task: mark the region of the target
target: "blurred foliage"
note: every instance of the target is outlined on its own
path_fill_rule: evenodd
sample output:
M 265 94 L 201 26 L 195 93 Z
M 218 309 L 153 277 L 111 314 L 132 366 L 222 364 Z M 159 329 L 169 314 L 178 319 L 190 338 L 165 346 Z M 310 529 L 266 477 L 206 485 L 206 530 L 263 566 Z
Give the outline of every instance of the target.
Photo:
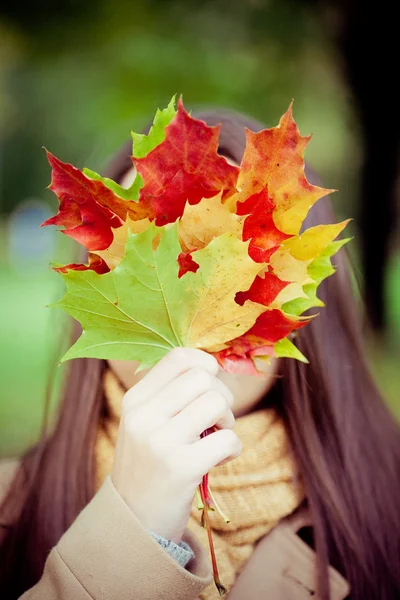
M 343 82 L 340 63 L 317 14 L 310 4 L 292 0 L 195 1 L 116 0 L 36 2 L 24 6 L 8 0 L 0 8 L 0 141 L 1 145 L 0 182 L 1 187 L 0 210 L 3 220 L 0 266 L 0 284 L 5 291 L 0 298 L 2 346 L 1 368 L 2 394 L 0 402 L 0 454 L 18 453 L 35 439 L 39 431 L 48 366 L 55 351 L 56 325 L 50 320 L 44 307 L 60 294 L 59 281 L 44 262 L 25 268 L 11 264 L 7 257 L 6 216 L 29 197 L 38 198 L 56 208 L 56 198 L 45 188 L 49 183 L 50 171 L 41 146 L 45 146 L 63 160 L 101 172 L 107 161 L 128 137 L 131 129 L 139 131 L 159 107 L 165 106 L 173 94 L 182 92 L 187 109 L 206 105 L 230 107 L 256 117 L 270 125 L 275 125 L 293 97 L 295 117 L 303 134 L 315 134 L 305 155 L 319 173 L 325 186 L 340 189 L 333 199 L 339 219 L 353 216 L 358 186 L 360 151 L 357 120 L 348 90 Z M 396 296 L 392 303 L 393 322 L 400 332 L 398 303 L 400 291 L 397 283 L 390 288 Z M 399 282 L 400 267 L 398 261 L 389 274 L 393 281 Z M 54 259 L 61 261 L 68 249 L 63 244 Z M 385 375 L 381 384 L 393 395 Z M 350 225 L 357 240 L 357 222 Z M 357 266 L 357 242 L 352 246 Z
M 3 195 L 1 211 L 7 212 L 27 195 L 43 195 L 43 188 L 49 177 L 49 170 L 40 148 L 44 145 L 65 160 L 98 169 L 128 136 L 131 128 L 140 129 L 159 106 L 164 105 L 174 93 L 183 93 L 187 107 L 202 104 L 228 106 L 275 124 L 294 96 L 296 118 L 304 132 L 312 131 L 316 136 L 307 156 L 339 187 L 338 177 L 347 161 L 357 154 L 357 142 L 349 124 L 354 123 L 332 50 L 325 41 L 314 14 L 297 2 L 256 3 L 252 2 L 126 2 L 119 0 L 113 3 L 95 2 L 93 12 L 85 2 L 85 12 L 76 17 L 74 3 L 62 4 L 58 15 L 51 11 L 33 17 L 33 27 L 18 28 L 10 21 L 2 24 L 3 66 L 2 79 Z M 29 15 L 23 14 L 23 23 L 30 23 Z

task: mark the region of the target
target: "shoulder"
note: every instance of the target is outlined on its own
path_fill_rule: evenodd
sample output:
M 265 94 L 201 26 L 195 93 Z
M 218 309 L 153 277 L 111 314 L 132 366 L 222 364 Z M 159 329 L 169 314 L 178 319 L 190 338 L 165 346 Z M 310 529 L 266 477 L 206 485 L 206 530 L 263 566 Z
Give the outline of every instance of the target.
M 5 459 L 0 459 L 0 505 L 5 497 L 12 482 L 20 464 L 20 460 L 17 458 L 9 458 Z

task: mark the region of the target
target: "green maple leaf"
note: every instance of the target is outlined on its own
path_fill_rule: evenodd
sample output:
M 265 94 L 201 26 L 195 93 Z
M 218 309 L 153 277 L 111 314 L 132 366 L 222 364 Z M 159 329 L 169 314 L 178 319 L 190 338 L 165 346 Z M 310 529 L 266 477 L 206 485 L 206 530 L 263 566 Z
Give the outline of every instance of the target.
M 206 349 L 245 333 L 266 308 L 249 300 L 241 306 L 235 302 L 235 295 L 240 286 L 250 286 L 261 267 L 248 256 L 248 242 L 239 241 L 234 233 L 222 234 L 193 255 L 199 267 L 196 273 L 189 272 L 179 279 L 177 257 L 181 251 L 176 223 L 168 228 L 159 228 L 152 224 L 144 233 L 128 235 L 125 258 L 113 271 L 100 275 L 90 270 L 84 271 L 69 270 L 66 274 L 61 273 L 67 287 L 67 293 L 55 306 L 63 309 L 82 324 L 83 332 L 76 344 L 68 351 L 63 360 L 81 357 L 130 360 L 140 361 L 141 369 L 153 366 L 173 347 L 182 346 Z
M 309 363 L 308 359 L 304 356 L 298 348 L 293 344 L 289 338 L 285 337 L 280 340 L 274 344 L 274 349 L 276 357 L 280 357 L 293 358 L 299 360 L 300 362 Z
M 131 134 L 133 141 L 133 148 L 132 155 L 136 158 L 143 158 L 149 154 L 152 150 L 164 141 L 165 137 L 165 129 L 176 115 L 175 101 L 176 97 L 174 95 L 170 102 L 166 108 L 162 110 L 158 109 L 157 110 L 153 123 L 148 135 L 131 132 Z
M 121 186 L 113 180 L 107 177 L 103 177 L 94 171 L 87 168 L 83 168 L 83 173 L 91 179 L 100 181 L 110 189 L 121 198 L 128 201 L 138 201 L 140 188 L 143 186 L 143 181 L 139 174 L 137 174 L 133 182 L 129 188 L 125 188 Z
M 143 158 L 165 139 L 165 129 L 176 115 L 175 100 L 175 95 L 166 108 L 161 110 L 157 110 L 153 123 L 148 135 L 131 132 L 133 143 L 133 151 L 132 155 L 136 158 Z M 91 179 L 100 181 L 121 198 L 128 201 L 138 201 L 140 189 L 143 187 L 143 179 L 138 173 L 133 182 L 129 188 L 125 188 L 121 186 L 113 180 L 107 177 L 103 177 L 96 172 L 87 168 L 83 168 L 83 173 Z
M 301 314 L 312 307 L 325 306 L 324 302 L 318 298 L 316 293 L 319 285 L 324 279 L 333 274 L 336 270 L 331 262 L 331 258 L 342 246 L 354 238 L 346 238 L 329 243 L 331 244 L 316 258 L 308 265 L 307 272 L 314 281 L 314 283 L 308 283 L 303 286 L 303 291 L 307 294 L 307 298 L 298 298 L 282 305 L 282 309 L 285 313 L 297 316 Z

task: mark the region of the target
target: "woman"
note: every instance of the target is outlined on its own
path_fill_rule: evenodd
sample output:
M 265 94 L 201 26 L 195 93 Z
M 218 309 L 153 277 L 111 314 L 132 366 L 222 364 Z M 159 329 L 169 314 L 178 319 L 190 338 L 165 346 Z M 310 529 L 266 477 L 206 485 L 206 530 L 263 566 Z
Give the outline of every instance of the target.
M 217 598 L 205 538 L 193 500 L 196 487 L 207 470 L 221 508 L 230 507 L 231 523 L 212 518 L 221 581 L 228 586 L 230 599 L 287 598 L 296 600 L 313 596 L 326 600 L 388 600 L 400 597 L 400 515 L 396 504 L 400 486 L 399 430 L 380 397 L 366 363 L 360 326 L 360 308 L 354 304 L 345 248 L 334 257 L 337 273 L 320 284 L 319 297 L 327 303 L 317 318 L 297 333 L 296 344 L 311 362 L 307 365 L 291 359 L 274 359 L 264 379 L 228 375 L 218 370 L 214 357 L 198 350 L 174 350 L 148 373 L 134 374 L 136 364 L 80 358 L 71 363 L 55 430 L 22 458 L 19 466 L 4 465 L 3 487 L 7 489 L 1 507 L 0 586 L 2 598 L 9 600 L 102 599 Z M 239 164 L 244 148 L 244 125 L 255 131 L 264 127 L 232 113 L 208 112 L 195 115 L 210 124 L 222 123 L 219 153 Z M 133 174 L 127 146 L 112 164 L 107 174 L 127 186 Z M 306 218 L 305 227 L 336 221 L 327 198 L 319 200 Z M 198 434 L 215 423 L 219 429 L 201 441 Z

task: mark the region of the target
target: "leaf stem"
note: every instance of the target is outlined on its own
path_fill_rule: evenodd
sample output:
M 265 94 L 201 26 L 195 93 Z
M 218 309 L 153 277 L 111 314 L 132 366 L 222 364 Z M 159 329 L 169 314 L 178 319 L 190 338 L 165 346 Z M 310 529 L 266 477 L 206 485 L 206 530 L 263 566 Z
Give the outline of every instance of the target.
M 220 596 L 223 596 L 228 590 L 224 587 L 219 578 L 218 568 L 216 559 L 214 546 L 212 536 L 211 528 L 209 520 L 207 503 L 206 498 L 204 492 L 204 488 L 201 483 L 199 487 L 201 497 L 204 505 L 202 516 L 202 525 L 206 528 L 207 532 L 213 570 L 213 575 L 215 584 L 218 590 Z
M 227 591 L 227 590 L 220 581 L 212 536 L 211 528 L 208 514 L 208 510 L 214 510 L 213 505 L 212 507 L 213 502 L 210 491 L 208 480 L 208 473 L 203 476 L 201 483 L 200 482 L 198 488 L 203 505 L 203 509 L 201 521 L 202 526 L 207 530 L 207 533 L 212 564 L 214 581 L 220 596 L 223 596 Z M 202 438 L 213 432 L 213 428 L 208 428 L 201 435 Z

